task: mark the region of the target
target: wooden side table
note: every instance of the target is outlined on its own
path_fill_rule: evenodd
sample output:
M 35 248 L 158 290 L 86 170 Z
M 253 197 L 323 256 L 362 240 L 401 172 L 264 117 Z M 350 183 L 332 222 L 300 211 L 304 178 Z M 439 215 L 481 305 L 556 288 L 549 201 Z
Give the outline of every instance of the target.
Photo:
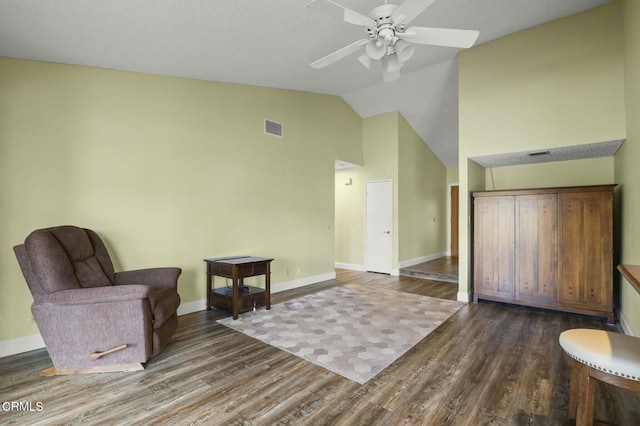
M 248 256 L 234 256 L 230 257 L 204 259 L 207 265 L 207 311 L 213 306 L 231 312 L 234 320 L 238 318 L 239 313 L 248 311 L 255 307 L 264 305 L 268 311 L 270 307 L 270 264 L 274 259 Z M 244 278 L 255 276 L 265 275 L 265 288 L 244 286 Z M 213 275 L 232 279 L 232 289 L 225 287 L 218 289 L 212 289 Z

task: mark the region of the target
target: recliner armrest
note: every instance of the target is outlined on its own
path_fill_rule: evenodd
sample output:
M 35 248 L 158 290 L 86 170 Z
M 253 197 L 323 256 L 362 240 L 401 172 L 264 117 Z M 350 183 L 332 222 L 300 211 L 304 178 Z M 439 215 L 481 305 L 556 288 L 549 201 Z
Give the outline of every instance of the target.
M 124 285 L 141 284 L 149 285 L 156 289 L 165 289 L 163 288 L 177 289 L 177 281 L 182 271 L 181 268 L 171 267 L 161 267 L 159 268 L 153 268 L 119 272 L 115 273 L 115 282 L 116 286 Z
M 127 285 L 123 286 L 111 286 L 65 290 L 37 297 L 35 304 L 41 305 L 44 304 L 69 305 L 104 303 L 120 301 L 144 299 L 146 298 L 150 299 L 151 307 L 155 306 L 155 296 L 153 287 L 145 285 Z

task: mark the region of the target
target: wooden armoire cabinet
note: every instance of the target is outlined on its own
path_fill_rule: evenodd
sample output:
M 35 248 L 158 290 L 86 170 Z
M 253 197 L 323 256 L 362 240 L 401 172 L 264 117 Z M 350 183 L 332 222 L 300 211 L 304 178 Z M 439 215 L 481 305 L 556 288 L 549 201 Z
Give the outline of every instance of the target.
M 604 317 L 610 323 L 614 322 L 613 301 L 613 192 L 615 185 L 592 186 L 474 192 L 473 243 L 473 284 L 474 301 L 484 299 Z

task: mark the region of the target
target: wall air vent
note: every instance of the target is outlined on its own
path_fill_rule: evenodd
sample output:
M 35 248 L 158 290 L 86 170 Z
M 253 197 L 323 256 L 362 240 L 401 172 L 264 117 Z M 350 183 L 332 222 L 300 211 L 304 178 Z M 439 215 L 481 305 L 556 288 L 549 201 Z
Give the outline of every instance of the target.
M 531 157 L 535 157 L 549 155 L 550 153 L 550 151 L 546 150 L 548 151 L 544 151 L 532 152 L 528 153 L 528 156 Z
M 265 118 L 264 125 L 264 131 L 266 134 L 273 135 L 279 137 L 283 137 L 283 124 L 266 119 Z

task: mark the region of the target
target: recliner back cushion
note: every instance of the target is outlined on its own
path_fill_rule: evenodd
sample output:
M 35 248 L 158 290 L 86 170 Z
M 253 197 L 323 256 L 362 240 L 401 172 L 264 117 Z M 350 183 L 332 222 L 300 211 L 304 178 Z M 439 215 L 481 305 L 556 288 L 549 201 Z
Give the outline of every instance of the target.
M 72 226 L 61 226 L 33 231 L 25 240 L 25 247 L 30 261 L 45 290 L 49 293 L 70 289 L 113 285 L 113 267 L 105 247 L 97 235 L 92 231 Z

